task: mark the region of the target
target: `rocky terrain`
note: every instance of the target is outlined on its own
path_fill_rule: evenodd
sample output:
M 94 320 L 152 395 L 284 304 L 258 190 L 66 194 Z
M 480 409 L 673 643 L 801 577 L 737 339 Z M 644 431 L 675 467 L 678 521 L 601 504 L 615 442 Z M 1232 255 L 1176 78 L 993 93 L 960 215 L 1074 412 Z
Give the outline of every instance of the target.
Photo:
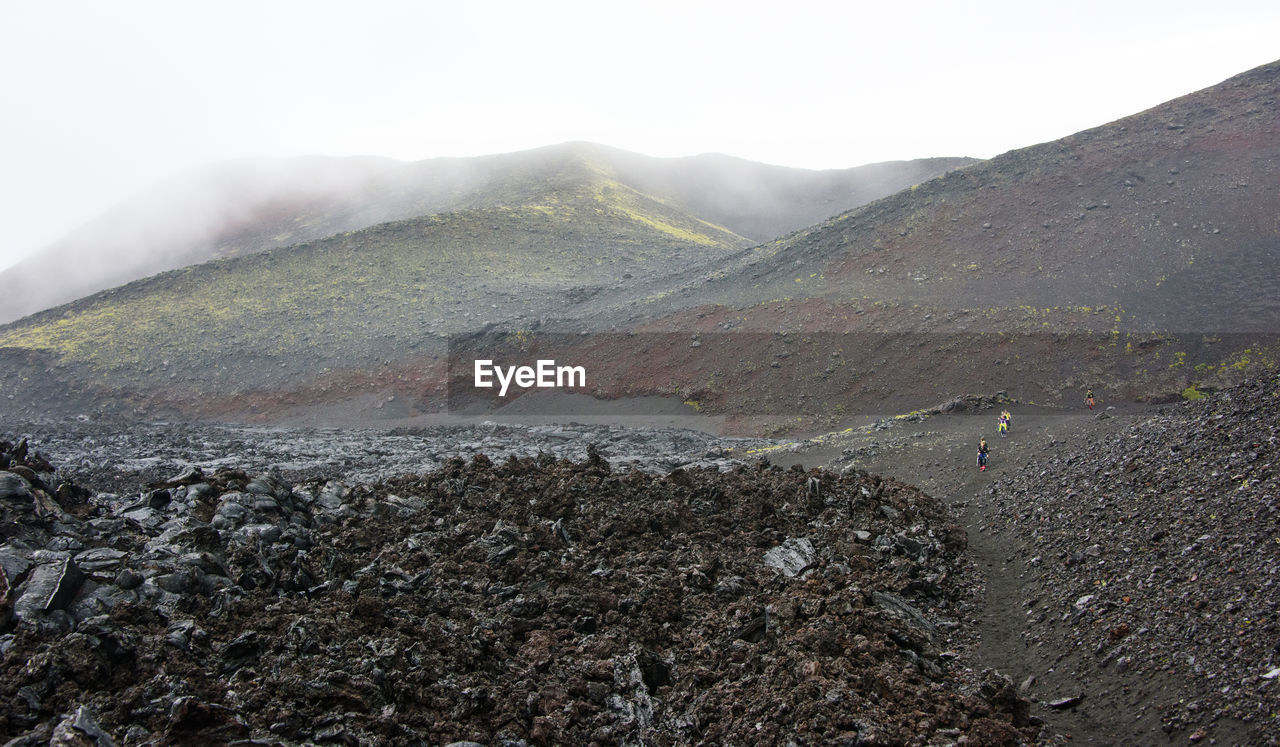
M 735 440 L 676 430 L 641 431 L 598 426 L 474 426 L 389 434 L 160 425 L 128 434 L 83 422 L 47 442 L 64 469 L 25 442 L 4 444 L 1 474 L 5 735 L 44 744 L 58 731 L 85 739 L 100 731 L 119 742 L 255 739 L 280 742 L 681 743 L 983 743 L 1161 741 L 1264 743 L 1280 738 L 1280 657 L 1275 594 L 1280 378 L 1250 381 L 1182 404 L 1132 408 L 1061 411 L 978 395 L 797 443 Z M 972 467 L 972 446 L 982 434 L 992 441 L 992 468 L 981 473 Z M 1006 406 L 1015 414 L 1011 435 L 996 440 L 991 417 Z
M 453 457 L 469 459 L 481 453 L 498 462 L 513 456 L 546 454 L 558 459 L 581 460 L 590 443 L 617 468 L 664 472 L 680 467 L 724 467 L 734 461 L 734 454 L 770 446 L 772 442 L 760 439 L 718 437 L 694 430 L 563 423 L 536 425 L 489 422 L 382 430 L 322 428 L 274 428 L 255 426 L 177 423 L 120 424 L 76 421 L 46 421 L 24 425 L 19 432 L 40 446 L 41 452 L 58 465 L 58 477 L 120 494 L 143 491 L 150 484 L 195 467 L 208 471 L 226 467 L 257 473 L 270 471 L 294 483 L 312 480 L 341 480 L 351 483 L 375 483 L 390 477 L 435 471 Z
M 744 172 L 744 164 L 702 159 L 670 172 L 588 148 L 511 173 L 497 169 L 445 213 L 419 212 L 273 249 L 249 240 L 286 222 L 334 217 L 322 203 L 269 212 L 226 259 L 165 273 L 0 328 L 0 597 L 0 733 L 17 743 L 951 744 L 1280 741 L 1280 624 L 1274 584 L 1280 547 L 1277 208 L 1279 62 L 1118 122 L 961 169 L 758 247 L 740 233 L 784 221 L 711 196 L 706 180 Z M 568 360 L 592 372 L 581 390 L 515 401 L 475 394 L 473 361 L 511 353 Z M 675 429 L 531 423 L 561 406 L 638 416 L 640 422 L 713 415 L 718 435 Z M 836 183 L 785 180 L 773 197 L 807 210 Z M 398 425 L 394 431 L 194 424 L 187 420 Z M 1013 433 L 995 438 L 994 411 L 1013 410 Z M 972 466 L 981 436 L 993 446 L 990 470 Z M 1098 411 L 1078 405 L 1086 387 L 1102 398 Z
M 1045 440 L 1026 469 L 996 479 L 973 499 L 991 528 L 1011 538 L 1009 570 L 1024 573 L 1020 605 L 1025 624 L 1018 643 L 1033 657 L 1062 656 L 1049 676 L 1059 688 L 1126 707 L 1134 725 L 1188 736 L 1194 742 L 1209 736 L 1230 744 L 1280 736 L 1280 594 L 1280 479 L 1280 379 L 1243 385 L 1076 441 Z
M 25 442 L 3 444 L 0 490 L 3 627 L 0 731 L 19 744 L 262 740 L 287 743 L 656 743 L 901 743 L 1008 742 L 1032 739 L 1040 730 L 1008 678 L 975 669 L 965 617 L 973 604 L 963 532 L 938 501 L 904 484 L 851 470 L 841 474 L 745 463 L 658 471 L 614 467 L 590 446 L 582 462 L 552 456 L 449 458 L 433 472 L 369 484 L 317 479 L 291 484 L 278 474 L 194 467 L 132 494 L 94 492 L 65 479 Z
M 1177 404 L 1142 407 L 1108 405 L 1105 392 L 1099 410 L 1043 408 L 987 396 L 962 398 L 916 414 L 773 448 L 768 455 L 777 462 L 854 466 L 901 478 L 946 501 L 967 531 L 982 601 L 976 618 L 982 663 L 1014 678 L 1052 732 L 1088 743 L 1195 741 L 1272 744 L 1279 737 L 1280 630 L 1273 591 L 1280 553 L 1275 538 L 1280 491 L 1275 480 L 1280 432 L 1280 381 L 1272 375 Z M 986 473 L 973 468 L 977 440 L 985 436 L 992 447 L 992 465 Z M 1006 407 L 1014 413 L 1012 432 L 1002 439 L 995 435 L 995 414 Z

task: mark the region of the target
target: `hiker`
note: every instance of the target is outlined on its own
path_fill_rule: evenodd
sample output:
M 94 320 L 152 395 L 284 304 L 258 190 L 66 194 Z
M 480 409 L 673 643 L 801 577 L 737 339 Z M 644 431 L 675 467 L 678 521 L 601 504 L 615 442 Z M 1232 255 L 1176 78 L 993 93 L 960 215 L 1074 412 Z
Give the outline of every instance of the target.
M 1008 418 L 1007 413 L 1002 413 L 998 418 L 998 433 L 1002 438 L 1006 436 L 1008 431 Z
M 1011 425 L 1011 413 L 1006 409 L 1001 412 L 1005 422 L 1005 430 L 1008 431 Z
M 1086 395 L 1086 402 L 1090 410 L 1094 409 L 1095 402 L 1093 390 L 1089 388 Z
M 977 461 L 980 471 L 985 471 L 987 467 L 989 449 L 985 438 L 982 438 L 978 448 Z

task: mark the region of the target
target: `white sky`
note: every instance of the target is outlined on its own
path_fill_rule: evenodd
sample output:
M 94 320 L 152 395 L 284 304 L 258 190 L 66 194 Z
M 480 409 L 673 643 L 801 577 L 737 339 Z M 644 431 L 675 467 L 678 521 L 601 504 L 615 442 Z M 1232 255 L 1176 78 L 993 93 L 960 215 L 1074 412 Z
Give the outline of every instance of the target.
M 1076 0 L 1072 2 L 748 1 L 555 2 L 265 1 L 0 0 L 0 269 L 49 243 L 119 202 L 191 166 L 224 158 L 279 155 L 381 155 L 405 160 L 505 152 L 583 139 L 656 156 L 679 156 L 715 151 L 769 163 L 814 168 L 842 168 L 885 160 L 937 156 L 987 157 L 1103 124 L 1280 58 L 1280 1 Z

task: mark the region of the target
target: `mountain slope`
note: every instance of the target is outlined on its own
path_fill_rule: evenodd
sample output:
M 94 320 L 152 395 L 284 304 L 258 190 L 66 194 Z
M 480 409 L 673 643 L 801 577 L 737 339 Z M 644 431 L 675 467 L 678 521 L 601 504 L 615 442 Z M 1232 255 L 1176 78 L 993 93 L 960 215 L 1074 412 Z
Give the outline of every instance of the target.
M 515 208 L 483 208 L 389 223 L 311 243 L 175 270 L 26 318 L 0 332 L 0 346 L 41 351 L 65 365 L 83 366 L 109 376 L 112 386 L 128 387 L 154 380 L 199 390 L 224 392 L 273 387 L 333 368 L 378 368 L 381 361 L 440 349 L 442 338 L 498 319 L 529 318 L 559 309 L 630 277 L 641 280 L 665 273 L 674 258 L 696 267 L 738 247 L 745 240 L 602 178 L 592 183 L 543 191 L 538 202 Z
M 475 158 L 441 158 L 412 163 L 373 158 L 293 158 L 222 163 L 186 174 L 134 199 L 0 275 L 0 322 L 156 273 L 214 259 L 234 257 L 357 230 L 387 222 L 470 209 L 523 205 L 531 195 L 566 177 L 580 178 L 583 170 L 605 174 L 621 185 L 760 242 L 969 162 L 965 159 L 930 159 L 823 172 L 789 169 L 714 156 L 679 159 L 656 159 L 580 142 L 523 152 Z M 56 274 L 58 284 L 42 280 Z
M 122 402 L 170 405 L 187 414 L 270 417 L 285 408 L 363 396 L 395 397 L 402 415 L 443 408 L 448 384 L 466 383 L 468 372 L 447 369 L 445 335 L 455 335 L 452 362 L 528 353 L 587 366 L 591 394 L 606 398 L 675 394 L 704 411 L 766 418 L 743 429 L 827 427 L 859 414 L 885 415 L 934 405 L 964 393 L 1008 392 L 1017 400 L 1071 404 L 1092 387 L 1103 400 L 1174 398 L 1191 384 L 1231 379 L 1280 361 L 1280 194 L 1280 118 L 1276 118 L 1279 62 L 1108 125 L 958 169 L 777 240 L 755 246 L 733 225 L 708 219 L 720 195 L 699 185 L 679 199 L 642 168 L 604 148 L 564 145 L 569 158 L 548 160 L 535 152 L 515 155 L 523 167 L 501 172 L 450 214 L 393 222 L 350 234 L 161 276 L 23 320 L 0 331 L 0 345 L 19 370 L 0 384 L 22 392 L 42 375 L 64 381 L 63 390 L 94 390 Z M 468 408 L 504 404 L 471 398 Z
M 1280 63 L 1274 63 L 1134 116 L 1056 141 L 1016 151 L 923 183 L 918 187 L 861 207 L 761 250 L 735 278 L 767 297 L 784 289 L 795 296 L 795 276 L 817 273 L 813 282 L 804 281 L 803 294 L 832 300 L 869 297 L 903 304 L 928 303 L 952 308 L 1106 306 L 1122 308 L 1127 321 L 1151 329 L 1227 331 L 1280 329 L 1280 156 Z
M 636 394 L 677 391 L 704 411 L 769 416 L 774 422 L 832 426 L 855 414 L 890 415 L 944 402 L 959 394 L 1007 391 L 1016 399 L 1074 405 L 1092 387 L 1104 399 L 1171 399 L 1195 383 L 1218 384 L 1280 362 L 1280 197 L 1280 62 L 1107 125 L 954 171 L 770 243 L 736 253 L 703 273 L 629 308 L 623 326 L 653 335 L 644 355 L 618 351 L 617 344 L 559 339 L 559 358 L 585 362 L 602 391 Z

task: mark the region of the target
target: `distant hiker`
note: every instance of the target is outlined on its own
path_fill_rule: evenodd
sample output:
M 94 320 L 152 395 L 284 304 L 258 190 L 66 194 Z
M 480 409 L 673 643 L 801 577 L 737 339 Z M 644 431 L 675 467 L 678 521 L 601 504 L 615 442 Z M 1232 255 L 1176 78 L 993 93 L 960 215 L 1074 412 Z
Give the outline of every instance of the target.
M 982 438 L 978 448 L 977 461 L 980 471 L 985 471 L 987 467 L 989 448 L 985 439 L 986 438 Z
M 1008 431 L 1008 419 L 1007 414 L 1003 413 L 998 417 L 998 433 L 1002 438 L 1006 436 Z
M 1093 390 L 1089 388 L 1086 395 L 1086 402 L 1090 410 L 1094 409 L 1095 402 Z
M 1002 411 L 1002 415 L 1004 419 L 1005 423 L 1005 430 L 1008 431 L 1011 425 L 1011 414 L 1007 409 Z

